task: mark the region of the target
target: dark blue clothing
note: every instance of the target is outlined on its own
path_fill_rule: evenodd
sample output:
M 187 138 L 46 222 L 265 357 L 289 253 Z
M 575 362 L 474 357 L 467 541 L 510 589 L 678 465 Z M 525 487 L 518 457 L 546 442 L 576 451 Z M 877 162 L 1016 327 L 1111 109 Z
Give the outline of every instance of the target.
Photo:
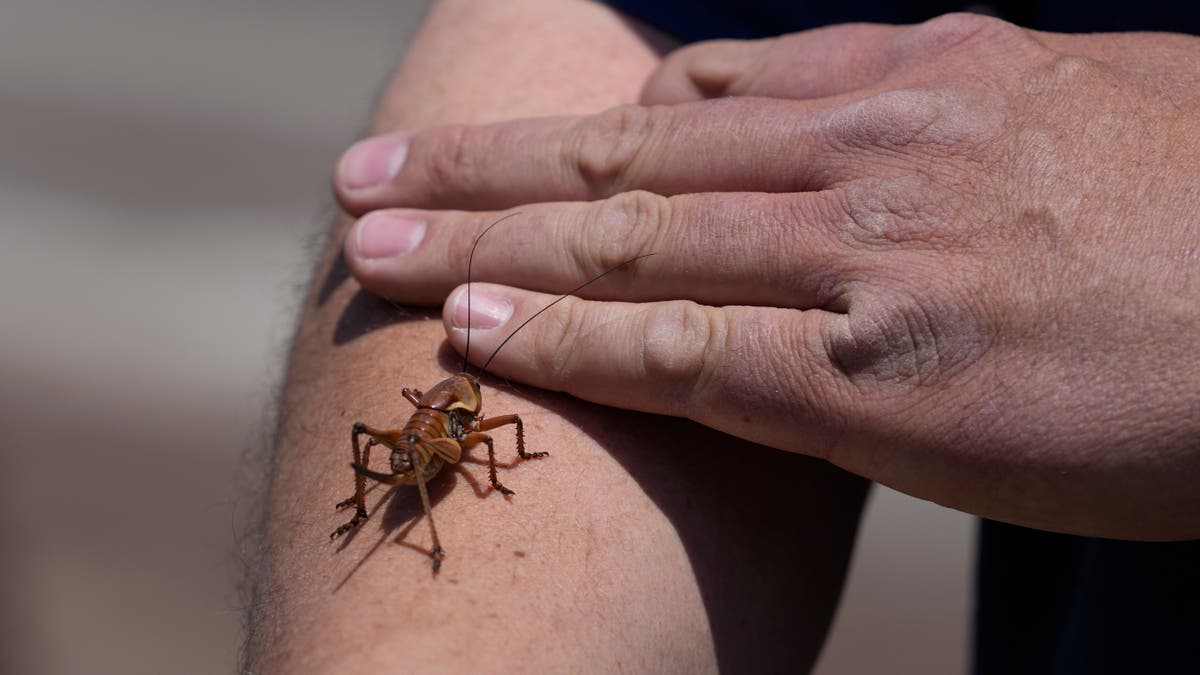
M 828 24 L 864 21 L 887 23 L 912 23 L 960 8 L 961 3 L 930 1 L 911 3 L 894 3 L 883 0 L 858 0 L 797 2 L 785 0 L 753 0 L 749 2 L 725 2 L 721 0 L 663 0 L 652 2 L 633 0 L 612 0 L 607 3 L 684 41 L 692 41 L 717 38 L 753 38 L 792 32 Z
M 921 0 L 914 2 L 889 2 L 885 0 L 740 0 L 733 2 L 718 0 L 607 0 L 608 4 L 642 20 L 686 42 L 717 38 L 751 38 L 782 34 L 830 24 L 850 22 L 914 23 L 963 8 L 967 3 L 942 0 Z M 1200 34 L 1200 3 L 1192 1 L 1146 0 L 1134 3 L 1099 3 L 1080 0 L 1003 0 L 988 4 L 999 17 L 1028 28 L 1062 32 L 1160 31 Z
M 1048 533 L 990 521 L 982 521 L 978 562 L 974 672 L 978 675 L 1131 673 L 1200 673 L 1200 541 L 1155 543 L 1120 541 Z
M 1128 542 L 1053 534 L 984 520 L 981 525 L 976 592 L 976 625 L 973 659 L 975 675 L 1091 675 L 1107 673 L 1200 673 L 1200 541 L 1165 543 Z M 611 0 L 607 3 L 684 41 L 718 38 L 756 38 L 849 21 L 913 23 L 961 8 L 963 4 L 927 0 L 905 3 L 882 0 L 740 0 L 734 3 L 717 0 Z M 1010 0 L 991 4 L 998 16 L 1026 27 L 1057 32 L 1088 32 L 1149 30 L 1200 34 L 1200 3 L 1153 0 L 1115 4 L 1063 0 L 1043 2 Z

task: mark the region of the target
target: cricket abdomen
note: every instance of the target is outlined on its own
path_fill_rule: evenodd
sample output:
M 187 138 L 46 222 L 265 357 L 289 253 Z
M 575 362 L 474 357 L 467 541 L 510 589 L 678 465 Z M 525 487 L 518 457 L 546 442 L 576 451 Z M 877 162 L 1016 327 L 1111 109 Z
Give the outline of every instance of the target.
M 409 457 L 410 450 L 417 463 L 423 467 L 423 480 L 427 481 L 438 473 L 445 463 L 444 459 L 421 440 L 453 438 L 450 427 L 456 426 L 448 414 L 442 411 L 428 408 L 420 408 L 412 415 L 401 431 L 390 458 L 392 471 L 396 476 L 396 483 L 412 485 L 416 483 L 416 475 Z

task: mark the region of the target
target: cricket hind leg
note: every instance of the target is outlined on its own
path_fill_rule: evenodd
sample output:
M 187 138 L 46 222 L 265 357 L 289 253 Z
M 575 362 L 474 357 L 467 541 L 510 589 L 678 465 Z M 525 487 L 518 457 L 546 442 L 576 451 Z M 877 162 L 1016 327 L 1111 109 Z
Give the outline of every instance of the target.
M 415 471 L 411 476 L 406 473 L 397 473 L 387 474 L 374 471 L 361 464 L 353 464 L 356 474 L 386 484 L 399 484 L 411 480 L 416 484 L 426 518 L 430 526 L 432 541 L 432 548 L 430 554 L 433 561 L 433 570 L 435 574 L 439 571 L 441 562 L 445 556 L 445 552 L 440 543 L 433 517 L 431 502 L 428 492 L 427 483 L 442 465 L 440 457 L 436 455 L 431 459 L 436 462 L 432 471 Z M 415 451 L 410 448 L 405 450 L 409 465 L 415 467 L 420 465 Z M 353 527 L 353 521 L 344 526 L 348 529 Z M 389 445 L 384 440 L 380 444 Z
M 444 550 L 440 545 L 433 516 L 425 478 L 420 470 L 414 472 L 415 480 L 425 514 L 430 526 L 432 544 L 431 553 L 433 574 L 437 574 L 445 554 Z M 418 467 L 417 459 L 411 448 L 407 453 L 411 467 Z

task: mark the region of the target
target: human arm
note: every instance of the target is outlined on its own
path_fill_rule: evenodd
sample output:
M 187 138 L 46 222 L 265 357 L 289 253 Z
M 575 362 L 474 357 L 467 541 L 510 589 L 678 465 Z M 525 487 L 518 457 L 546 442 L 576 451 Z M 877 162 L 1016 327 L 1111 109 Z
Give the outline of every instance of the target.
M 786 661 L 801 667 L 814 660 L 837 597 L 863 494 L 862 482 L 819 462 L 784 456 L 685 422 L 598 408 L 575 400 L 484 380 L 484 409 L 490 416 L 517 412 L 525 419 L 528 450 L 550 450 L 550 457 L 502 471 L 501 478 L 517 493 L 510 501 L 488 490 L 483 467 L 467 463 L 461 475 L 448 468 L 430 483 L 440 538 L 448 554 L 437 577 L 430 574 L 428 533 L 418 503 L 410 487 L 374 489 L 367 498 L 372 517 L 336 544 L 327 535 L 349 517 L 332 509 L 353 488 L 349 432 L 354 421 L 399 426 L 412 409 L 399 393 L 404 386 L 426 389 L 460 368 L 457 358 L 439 349 L 445 335 L 432 316 L 373 300 L 338 268 L 346 220 L 339 227 L 317 270 L 291 353 L 266 523 L 264 563 L 256 585 L 248 660 L 254 672 L 521 669 L 565 672 L 610 669 L 703 672 L 724 663 L 769 667 Z M 435 7 L 389 85 L 373 128 L 377 132 L 449 122 L 483 122 L 521 115 L 586 113 L 633 100 L 658 57 L 625 23 L 596 4 L 572 1 L 472 2 L 458 0 Z M 513 437 L 502 429 L 492 432 L 501 462 L 514 457 Z M 492 246 L 513 235 L 499 232 L 479 247 L 476 265 L 492 257 Z M 438 263 L 465 274 L 465 257 L 452 257 Z M 467 484 L 471 475 L 481 485 L 482 499 Z
M 491 367 L 505 376 L 603 403 L 686 417 L 746 439 L 815 456 L 916 496 L 981 515 L 1044 529 L 1123 538 L 1179 539 L 1200 537 L 1200 201 L 1196 186 L 1200 180 L 1200 39 L 1156 34 L 1069 36 L 1035 33 L 986 17 L 953 14 L 915 27 L 845 25 L 757 43 L 716 43 L 685 48 L 651 78 L 641 106 L 581 119 L 551 119 L 467 130 L 432 130 L 412 138 L 412 156 L 394 180 L 373 190 L 340 193 L 348 207 L 361 213 L 393 205 L 429 208 L 464 201 L 479 209 L 528 202 L 508 226 L 518 239 L 538 238 L 559 255 L 534 258 L 513 247 L 503 267 L 480 268 L 479 278 L 547 292 L 617 260 L 656 250 L 635 273 L 586 291 L 593 301 L 570 301 L 513 339 Z M 454 282 L 426 269 L 363 259 L 349 240 L 352 267 L 366 286 L 393 297 L 446 291 Z M 429 158 L 457 154 L 462 166 L 485 167 L 463 182 L 426 183 Z M 499 213 L 434 215 L 439 231 L 475 232 Z M 545 300 L 522 290 L 489 287 L 514 306 L 514 324 Z M 463 342 L 455 293 L 445 311 L 450 339 L 460 350 Z M 508 334 L 504 327 L 472 337 L 482 352 Z M 455 246 L 448 236 L 429 243 L 434 250 Z

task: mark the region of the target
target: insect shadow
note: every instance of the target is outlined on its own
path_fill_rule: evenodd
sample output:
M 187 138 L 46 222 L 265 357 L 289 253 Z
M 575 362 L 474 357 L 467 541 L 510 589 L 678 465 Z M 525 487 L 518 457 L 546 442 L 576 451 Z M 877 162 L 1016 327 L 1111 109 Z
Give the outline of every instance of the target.
M 370 511 L 373 519 L 382 513 L 379 519 L 382 534 L 371 548 L 365 552 L 333 591 L 337 593 L 357 572 L 376 553 L 389 541 L 416 551 L 427 557 L 433 553 L 429 550 L 407 541 L 407 534 L 421 522 L 424 516 L 424 510 L 416 489 L 411 486 L 387 486 L 377 483 L 367 490 L 368 496 L 382 493 Z M 456 487 L 458 472 L 441 472 L 426 484 L 431 505 L 436 505 Z M 336 547 L 339 552 L 346 548 L 359 536 L 363 535 L 364 530 L 356 529 L 347 533 Z
M 371 548 L 365 552 L 339 584 L 334 589 L 335 594 L 376 553 L 388 542 L 411 549 L 426 557 L 432 556 L 432 550 L 407 541 L 408 534 L 423 521 L 425 514 L 417 490 L 412 486 L 405 485 L 389 486 L 376 484 L 367 490 L 367 494 L 373 497 L 379 493 L 378 501 L 369 511 L 373 520 L 383 511 L 379 521 L 382 534 Z M 486 466 L 486 462 L 465 454 L 460 463 L 451 467 L 449 471 L 443 471 L 428 481 L 427 486 L 431 507 L 435 506 L 444 498 L 456 489 L 460 478 L 468 485 L 477 498 L 481 499 L 502 497 L 489 486 L 483 484 L 465 465 L 479 465 Z M 354 539 L 365 534 L 363 529 L 354 529 L 342 538 L 337 547 L 339 552 L 348 547 Z M 496 467 L 503 469 L 513 469 L 518 462 L 496 462 Z

